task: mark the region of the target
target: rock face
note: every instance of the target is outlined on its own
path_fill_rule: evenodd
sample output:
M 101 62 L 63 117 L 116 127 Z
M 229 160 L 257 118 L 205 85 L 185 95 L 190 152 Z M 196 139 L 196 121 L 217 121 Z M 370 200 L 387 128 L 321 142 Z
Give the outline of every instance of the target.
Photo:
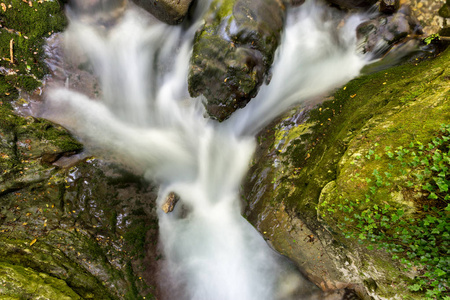
M 413 15 L 409 6 L 403 6 L 397 11 L 391 14 L 392 10 L 387 14 L 382 14 L 374 18 L 359 25 L 357 29 L 357 37 L 360 42 L 360 51 L 364 53 L 370 52 L 376 57 L 384 56 L 394 45 L 403 41 L 407 38 L 417 36 L 422 34 L 422 28 L 418 20 Z M 391 8 L 394 9 L 395 5 Z
M 302 107 L 294 109 L 281 119 L 262 131 L 258 139 L 260 146 L 244 187 L 243 197 L 247 200 L 246 216 L 274 247 L 278 251 L 295 261 L 312 281 L 325 290 L 347 287 L 356 290 L 363 299 L 369 296 L 375 299 L 420 299 L 424 297 L 425 290 L 415 292 L 408 288 L 417 274 L 423 274 L 425 268 L 418 262 L 416 269 L 405 267 L 396 256 L 381 249 L 369 249 L 365 247 L 371 243 L 358 243 L 359 239 L 367 237 L 356 228 L 356 235 L 347 234 L 355 215 L 363 210 L 372 210 L 381 207 L 393 213 L 399 210 L 406 220 L 421 218 L 421 201 L 428 192 L 407 188 L 405 177 L 398 171 L 398 176 L 390 169 L 391 163 L 396 171 L 403 168 L 395 153 L 392 160 L 388 149 L 403 149 L 413 142 L 417 145 L 429 143 L 434 136 L 439 136 L 441 124 L 450 121 L 449 83 L 450 49 L 437 59 L 419 64 L 410 64 L 357 79 L 349 83 L 313 110 Z M 409 168 L 406 174 L 414 172 Z M 353 203 L 350 210 L 348 203 Z M 401 250 L 398 255 L 405 255 Z
M 39 98 L 41 80 L 46 71 L 42 43 L 49 34 L 64 27 L 65 19 L 57 1 L 8 1 L 2 10 L 1 47 L 6 46 L 9 54 L 9 40 L 15 41 L 13 51 L 14 65 L 5 60 L 1 59 L 0 90 L 1 97 L 0 104 L 0 299 L 136 299 L 143 296 L 158 296 L 155 277 L 158 229 L 154 204 L 154 186 L 128 170 L 115 164 L 106 164 L 97 159 L 82 157 L 83 146 L 62 127 L 42 119 L 15 115 L 17 111 L 25 110 L 29 104 L 23 91 L 29 91 L 30 98 Z M 146 270 L 139 267 L 145 260 Z
M 160 20 L 169 24 L 177 24 L 181 22 L 188 12 L 189 8 L 191 4 L 192 0 L 132 0 L 135 4 L 143 8 L 149 12 Z
M 236 109 L 244 107 L 257 92 L 259 87 L 267 76 L 274 57 L 274 53 L 280 42 L 282 28 L 285 15 L 285 5 L 280 1 L 258 0 L 215 0 L 212 4 L 205 18 L 205 23 L 196 34 L 190 68 L 189 79 L 189 93 L 194 97 L 202 95 L 206 98 L 205 106 L 210 116 L 220 121 L 229 117 Z

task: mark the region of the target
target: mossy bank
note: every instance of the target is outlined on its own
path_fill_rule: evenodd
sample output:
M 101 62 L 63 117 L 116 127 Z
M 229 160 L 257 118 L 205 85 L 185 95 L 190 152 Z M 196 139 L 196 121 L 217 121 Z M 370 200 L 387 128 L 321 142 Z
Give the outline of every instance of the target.
M 412 285 L 428 271 L 419 258 L 413 259 L 409 268 L 406 262 L 406 251 L 398 251 L 394 257 L 383 248 L 372 247 L 383 243 L 369 235 L 358 235 L 367 230 L 370 221 L 359 226 L 359 221 L 353 219 L 369 214 L 366 220 L 382 218 L 382 210 L 386 207 L 385 215 L 391 217 L 399 211 L 398 219 L 422 219 L 428 214 L 423 212 L 423 203 L 440 211 L 444 232 L 448 222 L 448 213 L 442 213 L 447 204 L 430 201 L 430 192 L 423 188 L 433 175 L 412 179 L 400 172 L 401 167 L 411 173 L 414 168 L 410 165 L 401 165 L 396 150 L 430 144 L 437 137 L 442 136 L 441 125 L 450 123 L 450 50 L 435 59 L 422 62 L 415 61 L 402 66 L 355 79 L 339 89 L 334 94 L 312 110 L 302 107 L 294 109 L 281 119 L 262 131 L 258 139 L 260 145 L 242 194 L 248 202 L 246 216 L 261 231 L 277 250 L 293 259 L 303 268 L 310 278 L 325 289 L 332 289 L 345 286 L 354 288 L 367 297 L 371 296 L 377 299 L 422 299 L 430 289 L 423 286 L 419 287 Z M 448 269 L 441 269 L 435 274 L 442 295 L 449 291 L 445 283 Z M 413 225 L 403 222 L 394 229 L 381 229 L 391 234 Z M 445 246 L 449 239 L 445 235 L 437 242 Z M 419 166 L 415 169 L 420 173 L 423 168 Z M 361 213 L 370 207 L 372 212 Z M 448 259 L 441 262 L 448 267 Z M 447 151 L 443 145 L 439 151 Z M 350 210 L 349 202 L 353 203 Z
M 152 274 L 156 261 L 157 221 L 153 204 L 155 199 L 154 186 L 128 170 L 114 164 L 107 164 L 95 158 L 86 158 L 83 152 L 83 145 L 73 137 L 62 127 L 42 119 L 17 115 L 14 107 L 23 92 L 38 96 L 48 70 L 45 64 L 44 46 L 46 38 L 65 28 L 67 21 L 59 1 L 39 0 L 2 0 L 0 4 L 0 228 L 0 299 L 144 299 L 153 299 L 156 279 Z M 142 268 L 144 259 L 146 268 Z

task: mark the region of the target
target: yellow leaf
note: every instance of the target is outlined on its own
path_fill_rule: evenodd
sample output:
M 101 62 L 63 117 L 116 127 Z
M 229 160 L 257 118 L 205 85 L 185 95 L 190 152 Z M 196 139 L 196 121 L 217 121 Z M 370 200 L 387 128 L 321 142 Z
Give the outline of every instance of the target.
M 30 243 L 30 247 L 31 246 L 36 243 L 37 239 L 33 239 Z

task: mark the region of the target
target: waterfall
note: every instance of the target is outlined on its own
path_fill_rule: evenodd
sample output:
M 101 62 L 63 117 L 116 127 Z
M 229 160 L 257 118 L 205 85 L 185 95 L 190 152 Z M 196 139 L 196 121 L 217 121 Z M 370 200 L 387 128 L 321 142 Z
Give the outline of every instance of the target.
M 64 35 L 69 50 L 82 51 L 89 59 L 101 85 L 102 97 L 98 100 L 65 88 L 54 88 L 47 93 L 44 117 L 64 126 L 81 138 L 85 143 L 107 151 L 142 169 L 148 178 L 157 181 L 160 185 L 158 201 L 160 205 L 171 191 L 182 198 L 172 213 L 166 214 L 159 210 L 160 236 L 165 255 L 166 271 L 173 293 L 170 299 L 221 300 L 256 300 L 289 299 L 290 286 L 282 282 L 288 273 L 297 279 L 293 280 L 295 287 L 305 287 L 293 300 L 308 295 L 311 287 L 298 275 L 293 274 L 253 227 L 240 214 L 239 188 L 255 148 L 255 134 L 274 118 L 294 104 L 302 103 L 324 93 L 358 75 L 366 60 L 356 54 L 355 28 L 361 21 L 359 16 L 348 17 L 343 25 L 338 23 L 343 19 L 334 17 L 329 9 L 309 1 L 300 7 L 289 11 L 282 45 L 278 51 L 270 84 L 261 88 L 259 95 L 225 122 L 219 123 L 204 117 L 204 110 L 199 99 L 191 99 L 187 92 L 187 75 L 193 37 L 203 11 L 209 4 L 206 0 L 198 2 L 197 20 L 189 29 L 161 24 L 133 6 L 128 6 L 120 19 L 108 24 L 95 22 L 95 15 L 72 11 L 69 27 Z

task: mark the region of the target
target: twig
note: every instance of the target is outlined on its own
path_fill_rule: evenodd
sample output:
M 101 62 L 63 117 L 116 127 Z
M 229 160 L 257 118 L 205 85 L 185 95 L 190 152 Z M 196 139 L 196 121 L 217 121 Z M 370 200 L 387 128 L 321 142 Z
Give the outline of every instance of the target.
M 12 38 L 10 41 L 10 62 L 13 63 L 14 63 L 13 48 L 14 41 Z

